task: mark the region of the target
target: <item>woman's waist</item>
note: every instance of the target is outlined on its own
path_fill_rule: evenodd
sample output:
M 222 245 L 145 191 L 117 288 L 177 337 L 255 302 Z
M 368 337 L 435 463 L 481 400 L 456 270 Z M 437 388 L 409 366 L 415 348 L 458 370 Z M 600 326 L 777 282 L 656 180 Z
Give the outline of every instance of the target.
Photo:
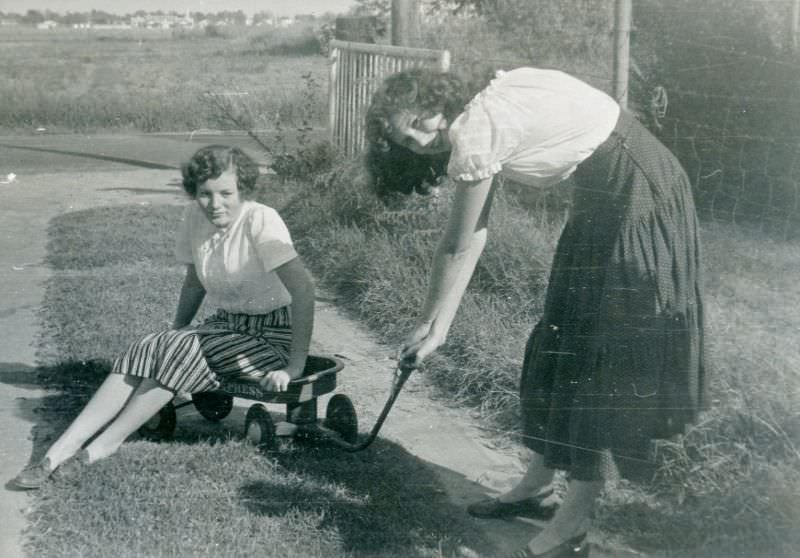
M 223 289 L 216 289 L 212 288 L 207 290 L 206 297 L 208 308 L 221 309 L 229 313 L 254 315 L 267 314 L 277 309 L 291 304 L 292 298 L 288 291 L 280 285 L 280 288 L 264 288 L 258 289 L 254 288 L 240 289 L 235 288 Z
M 625 139 L 629 137 L 631 130 L 637 121 L 635 117 L 628 111 L 624 110 L 620 110 L 616 123 L 608 137 L 593 151 L 591 155 L 578 166 L 579 170 L 583 166 L 585 167 L 589 165 L 595 160 L 611 152 L 624 144 Z
M 232 319 L 255 320 L 263 319 L 278 314 L 289 313 L 289 305 L 284 305 L 262 312 L 257 312 L 237 310 L 231 310 L 217 307 L 213 315 L 213 316 L 219 319 Z
M 258 336 L 263 334 L 268 335 L 276 329 L 287 329 L 291 327 L 291 313 L 288 306 L 283 306 L 266 313 L 255 313 L 237 312 L 219 308 L 199 326 L 198 331 L 205 334 L 227 332 L 235 332 Z

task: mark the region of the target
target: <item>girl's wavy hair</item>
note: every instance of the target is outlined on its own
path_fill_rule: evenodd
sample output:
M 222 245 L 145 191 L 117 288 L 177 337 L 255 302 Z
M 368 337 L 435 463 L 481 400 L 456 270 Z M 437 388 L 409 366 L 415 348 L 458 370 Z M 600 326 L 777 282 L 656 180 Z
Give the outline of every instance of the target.
M 409 194 L 414 191 L 425 194 L 445 173 L 450 152 L 431 155 L 419 155 L 406 148 L 394 143 L 389 139 L 391 130 L 390 117 L 402 111 L 414 111 L 424 118 L 440 113 L 451 123 L 463 110 L 476 91 L 470 87 L 459 77 L 453 74 L 418 68 L 408 70 L 389 76 L 374 95 L 367 112 L 365 126 L 366 146 L 365 163 L 374 191 L 380 196 L 396 193 Z
M 259 171 L 257 163 L 241 149 L 237 147 L 221 145 L 210 145 L 199 149 L 187 162 L 182 165 L 182 185 L 187 194 L 192 198 L 196 198 L 198 187 L 209 179 L 216 179 L 233 166 L 236 174 L 237 186 L 240 196 L 244 199 L 251 199 L 255 193 Z

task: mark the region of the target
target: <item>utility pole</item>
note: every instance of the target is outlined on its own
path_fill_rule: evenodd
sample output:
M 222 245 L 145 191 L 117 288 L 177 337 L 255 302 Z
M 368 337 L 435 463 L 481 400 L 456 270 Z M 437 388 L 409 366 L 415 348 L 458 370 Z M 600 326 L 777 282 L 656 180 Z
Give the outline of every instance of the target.
M 630 38 L 632 14 L 631 0 L 615 0 L 614 52 L 613 77 L 613 95 L 622 108 L 627 108 L 629 85 L 630 51 Z
M 419 8 L 419 0 L 392 0 L 391 19 L 392 28 L 391 35 L 392 44 L 398 46 L 414 47 L 418 46 L 420 35 Z

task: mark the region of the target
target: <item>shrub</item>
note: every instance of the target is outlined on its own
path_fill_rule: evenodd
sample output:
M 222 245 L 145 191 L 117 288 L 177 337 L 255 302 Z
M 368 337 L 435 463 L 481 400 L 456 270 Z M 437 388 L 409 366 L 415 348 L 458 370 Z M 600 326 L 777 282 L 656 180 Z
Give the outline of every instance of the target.
M 609 0 L 562 0 L 558 2 L 547 0 L 502 0 L 496 1 L 471 2 L 481 8 L 477 11 L 461 10 L 454 14 L 445 7 L 434 5 L 435 16 L 424 32 L 425 46 L 450 49 L 453 55 L 453 66 L 461 70 L 485 73 L 487 69 L 506 69 L 526 65 L 557 68 L 572 73 L 605 90 L 610 89 L 612 9 Z
M 650 0 L 636 4 L 634 12 L 636 27 L 632 47 L 640 73 L 633 82 L 633 100 L 646 109 L 651 107 L 655 87 L 663 88 L 669 101 L 665 119 L 651 113 L 649 122 L 654 131 L 673 149 L 689 172 L 700 207 L 708 216 L 729 221 L 748 221 L 786 236 L 800 231 L 800 217 L 795 210 L 800 202 L 795 166 L 796 148 L 793 138 L 800 134 L 800 106 L 796 101 L 800 72 L 795 59 L 785 53 L 788 3 L 741 0 Z
M 320 55 L 323 51 L 324 47 L 321 41 L 321 37 L 315 27 L 305 25 L 287 29 L 271 29 L 250 38 L 250 43 L 256 51 L 264 54 L 278 56 L 309 56 Z
M 204 27 L 203 34 L 208 38 L 227 38 L 228 36 L 219 25 L 209 24 Z
M 321 141 L 302 146 L 294 152 L 279 153 L 273 156 L 271 168 L 280 178 L 285 179 L 308 181 L 320 174 L 330 171 L 340 155 L 339 151 L 328 141 Z

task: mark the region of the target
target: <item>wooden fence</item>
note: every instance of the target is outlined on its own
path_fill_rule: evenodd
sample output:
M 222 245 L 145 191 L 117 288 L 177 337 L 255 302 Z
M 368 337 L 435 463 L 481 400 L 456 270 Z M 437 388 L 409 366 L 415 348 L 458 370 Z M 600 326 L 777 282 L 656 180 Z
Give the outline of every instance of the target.
M 364 116 L 372 95 L 385 77 L 396 72 L 415 67 L 425 66 L 432 67 L 444 72 L 449 71 L 450 61 L 450 51 L 381 45 L 333 40 L 330 44 L 329 123 L 332 143 L 341 148 L 349 157 L 358 154 L 364 147 Z

